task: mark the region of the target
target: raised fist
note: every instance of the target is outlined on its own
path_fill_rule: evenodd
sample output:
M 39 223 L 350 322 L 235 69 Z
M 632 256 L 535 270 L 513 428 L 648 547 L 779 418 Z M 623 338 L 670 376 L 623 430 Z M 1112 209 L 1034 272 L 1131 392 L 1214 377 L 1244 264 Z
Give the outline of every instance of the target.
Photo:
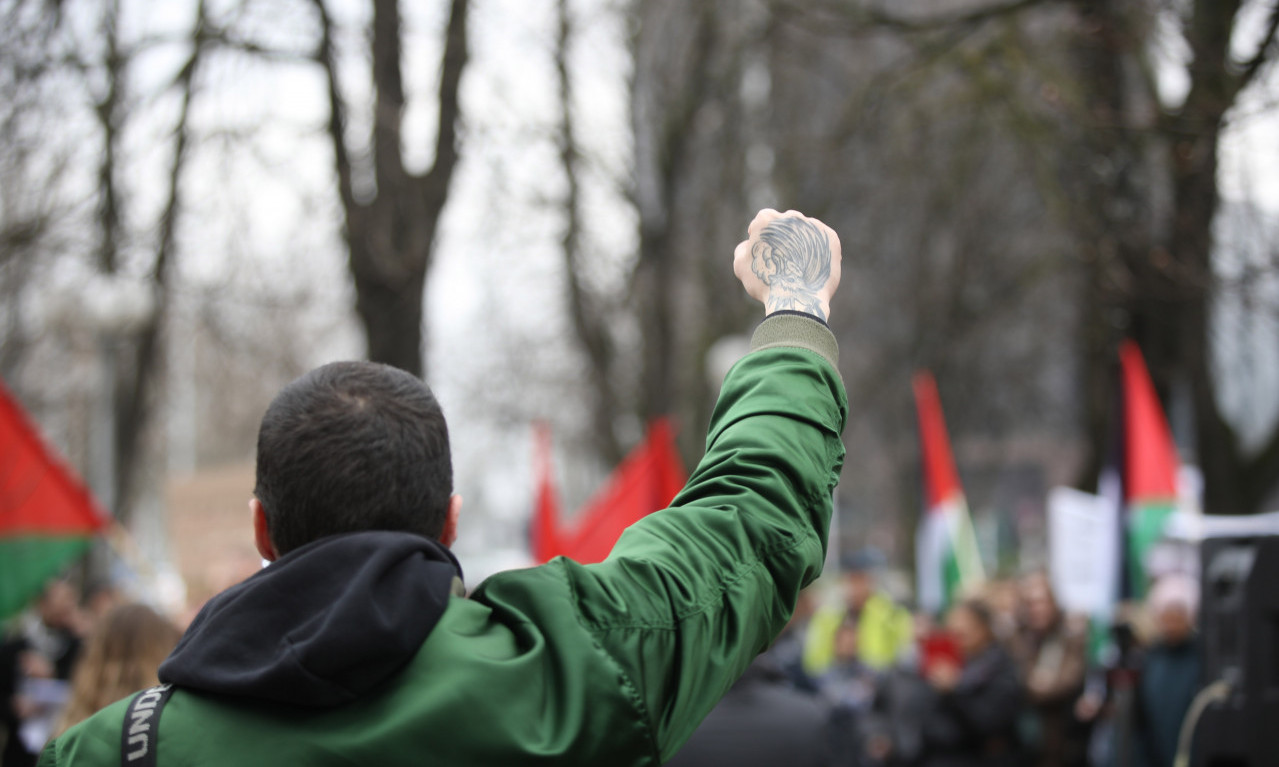
M 757 214 L 748 227 L 748 238 L 736 247 L 734 253 L 734 272 L 751 296 L 764 304 L 768 314 L 784 310 L 804 312 L 825 321 L 829 318 L 829 302 L 840 282 L 841 252 L 838 235 L 822 222 L 793 210 L 782 213 L 765 208 Z

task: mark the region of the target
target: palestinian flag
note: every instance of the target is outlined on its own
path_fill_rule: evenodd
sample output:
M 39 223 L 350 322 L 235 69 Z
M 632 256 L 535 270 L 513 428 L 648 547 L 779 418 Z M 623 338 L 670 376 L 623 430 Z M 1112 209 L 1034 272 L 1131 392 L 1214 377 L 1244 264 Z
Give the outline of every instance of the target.
M 42 590 L 45 583 L 87 550 L 93 536 L 107 525 L 108 519 L 81 483 L 43 442 L 17 402 L 4 387 L 0 385 L 0 621 L 22 611 Z
M 1177 483 L 1179 461 L 1169 427 L 1140 350 L 1134 342 L 1126 341 L 1120 349 L 1122 384 L 1122 453 L 1120 469 L 1126 544 L 1125 549 L 1124 598 L 1143 599 L 1148 586 L 1145 563 L 1149 550 L 1162 536 L 1167 519 L 1176 509 L 1178 500 Z
M 984 572 L 965 498 L 958 478 L 935 382 L 930 373 L 922 371 L 916 374 L 913 384 L 919 422 L 924 486 L 925 512 L 918 528 L 916 544 L 917 592 L 919 607 L 937 614 L 952 605 L 961 593 L 984 580 Z

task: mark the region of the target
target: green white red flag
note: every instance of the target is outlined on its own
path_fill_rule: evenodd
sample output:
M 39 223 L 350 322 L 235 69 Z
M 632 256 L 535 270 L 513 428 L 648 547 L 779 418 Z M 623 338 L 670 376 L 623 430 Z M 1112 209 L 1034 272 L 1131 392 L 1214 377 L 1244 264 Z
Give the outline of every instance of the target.
M 1125 513 L 1126 582 L 1123 597 L 1143 599 L 1148 586 L 1145 563 L 1149 550 L 1162 536 L 1167 521 L 1176 509 L 1178 501 L 1177 481 L 1179 461 L 1170 429 L 1139 347 L 1133 341 L 1126 341 L 1120 349 L 1122 375 L 1123 425 L 1121 472 Z
M 985 577 L 973 527 L 955 465 L 935 381 L 930 373 L 921 370 L 914 378 L 913 385 L 919 422 L 923 475 L 925 510 L 918 528 L 916 541 L 917 591 L 919 607 L 937 614 L 950 606 L 962 593 L 983 581 Z
M 76 476 L 44 443 L 18 403 L 4 387 L 0 385 L 0 621 L 19 612 L 43 589 L 45 583 L 86 551 L 93 537 L 105 528 L 109 520 Z

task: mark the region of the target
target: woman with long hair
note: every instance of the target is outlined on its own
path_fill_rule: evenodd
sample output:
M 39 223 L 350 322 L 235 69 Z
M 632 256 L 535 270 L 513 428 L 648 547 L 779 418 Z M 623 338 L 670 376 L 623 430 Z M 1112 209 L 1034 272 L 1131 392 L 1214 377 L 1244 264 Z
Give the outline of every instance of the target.
M 112 609 L 103 617 L 90 637 L 73 674 L 71 696 L 56 729 L 58 735 L 102 708 L 134 692 L 157 685 L 157 668 L 173 649 L 182 634 L 171 622 L 144 604 L 127 604 Z

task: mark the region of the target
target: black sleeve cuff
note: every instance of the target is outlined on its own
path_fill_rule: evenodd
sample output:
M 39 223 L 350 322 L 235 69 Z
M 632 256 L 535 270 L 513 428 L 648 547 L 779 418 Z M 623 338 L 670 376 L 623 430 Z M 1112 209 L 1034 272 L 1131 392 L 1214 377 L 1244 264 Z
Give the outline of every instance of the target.
M 778 310 L 768 314 L 767 317 L 772 317 L 786 315 L 792 315 L 809 318 L 816 321 L 829 328 L 829 325 L 827 321 L 815 315 L 809 313 L 793 310 Z

